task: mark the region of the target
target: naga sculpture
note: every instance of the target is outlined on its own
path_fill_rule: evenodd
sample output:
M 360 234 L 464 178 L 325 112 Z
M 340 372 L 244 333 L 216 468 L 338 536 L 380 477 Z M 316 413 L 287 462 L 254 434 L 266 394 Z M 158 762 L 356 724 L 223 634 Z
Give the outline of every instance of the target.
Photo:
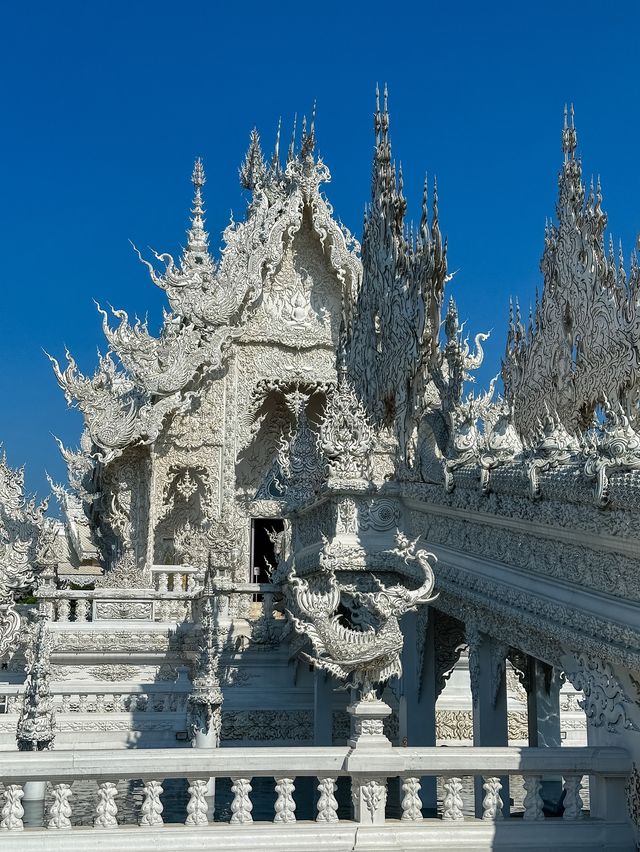
M 423 549 L 416 549 L 417 543 L 398 532 L 396 536 L 397 547 L 390 552 L 407 562 L 415 562 L 423 575 L 422 584 L 413 591 L 400 584 L 386 586 L 372 574 L 371 581 L 377 591 L 362 591 L 354 585 L 339 583 L 333 571 L 329 570 L 311 583 L 297 576 L 293 567 L 288 576 L 290 607 L 288 612 L 295 630 L 309 638 L 314 650 L 314 656 L 302 655 L 314 665 L 329 672 L 342 681 L 350 679 L 353 686 L 359 687 L 364 698 L 371 695 L 375 685 L 402 674 L 401 653 L 404 641 L 398 620 L 406 613 L 433 601 L 434 576 L 430 561 L 436 557 Z M 342 623 L 338 610 L 343 595 L 350 597 L 357 607 L 363 607 L 368 613 L 362 619 L 363 629 L 354 629 Z

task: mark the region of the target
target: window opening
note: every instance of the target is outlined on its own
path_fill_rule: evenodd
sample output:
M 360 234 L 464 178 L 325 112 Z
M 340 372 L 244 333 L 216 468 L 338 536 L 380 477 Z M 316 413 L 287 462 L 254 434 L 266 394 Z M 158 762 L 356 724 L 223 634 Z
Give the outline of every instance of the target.
M 251 554 L 249 583 L 271 583 L 271 571 L 276 567 L 277 558 L 278 536 L 284 532 L 284 520 L 277 518 L 253 518 L 251 532 Z M 255 594 L 253 600 L 262 600 L 262 595 Z

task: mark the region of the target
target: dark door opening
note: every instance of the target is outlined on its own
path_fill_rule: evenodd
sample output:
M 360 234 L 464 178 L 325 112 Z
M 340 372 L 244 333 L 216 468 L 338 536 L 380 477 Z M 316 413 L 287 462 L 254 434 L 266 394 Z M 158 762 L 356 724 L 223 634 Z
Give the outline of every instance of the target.
M 252 522 L 251 535 L 251 553 L 250 576 L 249 581 L 253 583 L 271 583 L 271 571 L 275 568 L 277 562 L 278 536 L 284 532 L 284 520 L 276 518 L 253 518 Z

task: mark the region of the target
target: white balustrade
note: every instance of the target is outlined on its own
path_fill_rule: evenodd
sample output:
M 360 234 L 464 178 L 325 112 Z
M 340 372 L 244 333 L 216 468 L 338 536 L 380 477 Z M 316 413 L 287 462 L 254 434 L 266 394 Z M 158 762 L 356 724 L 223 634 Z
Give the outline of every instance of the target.
M 275 810 L 274 823 L 292 823 L 296 821 L 295 815 L 296 805 L 293 796 L 295 788 L 293 778 L 275 776 L 275 788 L 277 797 L 275 805 Z
M 581 795 L 581 787 L 582 775 L 567 775 L 564 780 L 564 787 L 565 793 L 563 818 L 567 820 L 577 820 L 583 818 L 583 803 Z
M 163 817 L 162 819 L 163 806 L 160 799 L 163 789 L 161 782 L 154 780 L 146 780 L 144 787 L 144 798 L 141 811 L 140 826 L 158 826 L 163 825 Z
M 11 851 L 54 847 L 43 839 L 38 848 L 39 833 L 55 830 L 57 837 L 76 836 L 94 829 L 73 827 L 72 786 L 74 781 L 97 781 L 94 828 L 106 831 L 118 827 L 118 835 L 135 827 L 118 824 L 117 781 L 142 780 L 144 796 L 137 832 L 163 828 L 158 834 L 159 849 L 199 849 L 190 832 L 206 827 L 213 839 L 219 831 L 234 831 L 238 824 L 253 832 L 252 780 L 257 777 L 274 778 L 276 798 L 272 831 L 300 832 L 300 844 L 289 839 L 285 848 L 310 849 L 310 822 L 296 822 L 295 777 L 317 777 L 318 794 L 315 838 L 330 837 L 333 830 L 344 832 L 347 825 L 370 826 L 369 831 L 381 831 L 376 849 L 392 848 L 400 830 L 409 847 L 437 849 L 437 831 L 462 831 L 470 848 L 490 850 L 494 833 L 487 833 L 487 821 L 503 820 L 502 777 L 522 775 L 526 792 L 523 820 L 508 820 L 510 848 L 562 848 L 569 837 L 575 849 L 592 850 L 603 848 L 625 849 L 630 830 L 617 805 L 632 764 L 626 751 L 613 748 L 406 748 L 366 749 L 321 746 L 308 748 L 269 747 L 258 749 L 233 748 L 211 749 L 58 750 L 44 752 L 4 753 L 0 765 L 0 781 L 5 789 L 0 812 L 0 829 L 14 832 Z M 53 789 L 45 828 L 23 832 L 23 784 L 50 780 Z M 189 798 L 182 826 L 163 823 L 162 779 L 188 778 Z M 209 778 L 231 778 L 233 796 L 230 825 L 209 824 L 207 793 Z M 541 777 L 549 773 L 563 776 L 566 791 L 564 820 L 545 820 L 540 792 Z M 419 780 L 425 776 L 442 778 L 444 791 L 442 821 L 422 818 Z M 606 806 L 599 820 L 583 814 L 580 788 L 583 774 L 596 777 Z M 402 779 L 401 820 L 387 823 L 385 811 L 388 778 Z M 337 778 L 350 778 L 355 820 L 338 820 Z M 473 803 L 466 800 L 464 778 L 483 777 L 483 819 L 472 818 Z M 255 836 L 244 845 L 225 840 L 234 849 L 256 848 Z M 55 849 L 74 849 L 72 841 L 68 846 L 55 845 Z M 384 843 L 384 832 L 389 829 L 389 848 Z M 119 849 L 108 841 L 99 848 Z M 274 834 L 273 846 L 277 849 L 280 835 Z M 76 841 L 91 849 L 91 840 Z M 31 846 L 23 845 L 22 838 L 30 837 Z
M 336 779 L 333 777 L 320 777 L 317 788 L 319 795 L 317 803 L 317 822 L 333 823 L 338 821 L 338 816 L 337 811 L 338 807 L 338 803 L 335 797 L 335 793 L 337 789 Z
M 118 808 L 115 799 L 118 794 L 116 782 L 111 781 L 103 781 L 98 784 L 98 798 L 96 806 L 96 815 L 94 819 L 94 828 L 106 829 L 117 826 L 117 818 Z
M 525 775 L 524 780 L 524 788 L 526 793 L 524 801 L 524 812 L 523 819 L 529 821 L 536 821 L 544 819 L 543 807 L 544 803 L 540 794 L 542 779 L 540 775 Z
M 190 780 L 188 791 L 190 798 L 187 807 L 187 817 L 185 821 L 185 825 L 206 825 L 208 822 L 208 807 L 206 798 L 208 787 L 208 780 L 204 779 L 197 779 L 195 780 Z
M 245 824 L 254 821 L 251 814 L 253 807 L 250 798 L 250 794 L 252 790 L 250 779 L 241 777 L 232 777 L 232 785 L 231 789 L 234 795 L 231 807 L 232 814 L 231 819 L 231 823 Z
M 445 793 L 443 804 L 443 820 L 450 821 L 460 821 L 464 819 L 462 793 L 463 787 L 462 778 L 457 776 L 446 776 L 443 785 Z
M 403 795 L 401 803 L 401 807 L 403 812 L 401 819 L 404 821 L 418 821 L 422 820 L 422 802 L 420 796 L 421 783 L 418 777 L 406 777 L 402 779 L 402 791 Z

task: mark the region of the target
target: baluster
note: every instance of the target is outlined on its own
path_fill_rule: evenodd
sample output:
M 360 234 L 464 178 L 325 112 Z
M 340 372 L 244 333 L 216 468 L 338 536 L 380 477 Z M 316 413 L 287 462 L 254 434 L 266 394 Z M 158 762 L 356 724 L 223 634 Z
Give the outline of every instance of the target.
M 0 828 L 8 830 L 21 830 L 24 828 L 23 823 L 24 809 L 21 802 L 24 795 L 22 785 L 16 784 L 9 784 L 5 786 L 5 801 L 0 814 L 2 818 L 0 822 Z
M 190 780 L 188 791 L 190 798 L 187 807 L 187 816 L 185 824 L 190 825 L 204 825 L 208 823 L 208 809 L 206 797 L 208 786 L 207 780 L 198 780 Z
M 540 795 L 541 785 L 541 776 L 537 775 L 524 777 L 524 788 L 526 792 L 524 803 L 525 810 L 523 819 L 529 821 L 538 821 L 544 819 L 543 808 L 543 801 Z
M 452 821 L 459 821 L 464 819 L 463 810 L 463 801 L 461 796 L 462 788 L 462 778 L 458 777 L 446 777 L 443 784 L 445 793 L 443 804 L 443 820 Z
M 112 828 L 118 825 L 117 818 L 118 808 L 115 799 L 118 794 L 116 783 L 108 781 L 98 783 L 98 799 L 96 807 L 96 816 L 94 819 L 94 827 L 99 828 Z
M 80 713 L 88 712 L 87 704 L 88 702 L 88 696 L 85 692 L 79 695 L 78 704 Z
M 158 576 L 158 591 L 164 592 L 168 591 L 168 574 L 165 572 L 161 572 Z
M 253 806 L 250 799 L 250 794 L 252 790 L 250 779 L 235 777 L 231 777 L 232 785 L 231 789 L 234 795 L 234 798 L 231 805 L 232 815 L 230 822 L 240 824 L 252 823 L 253 819 L 251 813 Z
M 483 787 L 485 794 L 483 801 L 483 820 L 498 820 L 503 819 L 503 801 L 500 795 L 502 789 L 502 785 L 499 777 L 485 777 Z
M 565 777 L 564 782 L 564 787 L 565 793 L 563 818 L 567 820 L 578 820 L 583 819 L 583 801 L 581 796 L 582 782 L 582 775 L 570 775 Z
M 196 586 L 195 579 L 195 575 L 191 573 L 186 575 L 187 580 L 186 587 L 186 592 L 191 592 L 195 591 Z
M 337 789 L 337 784 L 335 778 L 331 777 L 318 778 L 317 789 L 320 795 L 317 804 L 317 813 L 316 822 L 323 822 L 331 823 L 339 821 L 337 813 L 338 804 L 334 794 Z
M 71 823 L 70 818 L 72 814 L 72 808 L 69 801 L 72 795 L 72 790 L 70 785 L 65 783 L 58 783 L 53 785 L 52 791 L 53 797 L 49 812 L 49 819 L 47 825 L 48 829 L 67 829 L 71 828 Z
M 82 598 L 77 600 L 76 605 L 76 620 L 79 622 L 87 622 L 89 619 L 89 610 L 90 602 L 87 598 Z
M 95 708 L 96 712 L 103 713 L 105 712 L 105 704 L 104 706 L 105 696 L 101 693 L 96 693 Z
M 144 788 L 144 798 L 141 811 L 142 815 L 139 822 L 140 826 L 155 826 L 163 824 L 162 811 L 163 813 L 163 806 L 160 797 L 163 791 L 161 782 L 153 780 L 145 781 Z
M 68 622 L 70 613 L 70 600 L 62 598 L 58 600 L 58 616 L 57 620 L 63 622 Z
M 407 777 L 402 779 L 402 788 L 403 796 L 401 804 L 403 813 L 401 819 L 404 821 L 417 821 L 422 820 L 422 802 L 419 794 L 421 787 L 419 778 L 415 777 Z
M 277 794 L 277 798 L 275 804 L 275 810 L 274 823 L 292 823 L 296 821 L 295 813 L 296 805 L 293 797 L 293 793 L 295 789 L 293 778 L 276 776 L 275 779 L 276 783 L 275 788 Z

